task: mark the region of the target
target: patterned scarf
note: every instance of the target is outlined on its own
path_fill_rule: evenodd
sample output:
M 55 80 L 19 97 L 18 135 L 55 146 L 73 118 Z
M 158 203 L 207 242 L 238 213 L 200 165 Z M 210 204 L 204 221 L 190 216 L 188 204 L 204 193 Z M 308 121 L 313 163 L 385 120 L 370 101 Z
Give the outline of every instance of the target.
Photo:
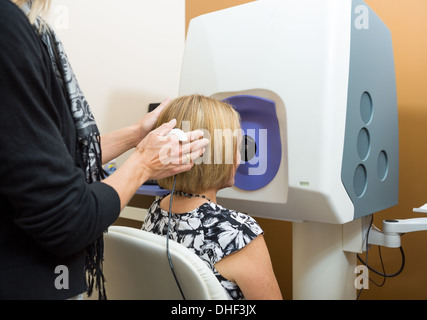
M 100 134 L 88 104 L 81 90 L 63 47 L 61 42 L 51 27 L 39 18 L 33 25 L 47 49 L 57 78 L 60 83 L 69 106 L 76 129 L 77 135 L 77 165 L 83 169 L 85 173 L 87 183 L 91 183 L 102 180 L 106 175 L 102 167 L 102 157 L 100 145 Z M 103 254 L 103 235 L 97 241 L 86 249 L 86 256 L 85 265 L 87 292 L 88 296 L 92 295 L 94 284 L 98 291 L 100 300 L 106 299 L 106 293 L 104 284 L 105 280 L 102 270 Z M 41 23 L 43 23 L 43 27 L 39 28 Z

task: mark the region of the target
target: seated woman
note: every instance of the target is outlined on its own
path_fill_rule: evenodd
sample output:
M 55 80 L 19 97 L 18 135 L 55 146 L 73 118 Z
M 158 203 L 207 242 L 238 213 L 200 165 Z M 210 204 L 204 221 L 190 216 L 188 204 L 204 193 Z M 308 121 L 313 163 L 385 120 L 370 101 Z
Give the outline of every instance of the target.
M 158 121 L 157 126 L 173 119 L 177 119 L 177 127 L 186 132 L 196 129 L 203 129 L 205 137 L 211 138 L 202 159 L 189 159 L 196 163 L 190 171 L 177 175 L 171 210 L 170 238 L 192 250 L 211 268 L 231 299 L 283 299 L 272 266 L 268 250 L 263 237 L 263 231 L 254 219 L 246 214 L 222 207 L 217 203 L 216 194 L 221 189 L 233 186 L 236 170 L 241 160 L 240 155 L 241 131 L 239 114 L 229 104 L 199 95 L 176 98 L 164 109 Z M 155 201 L 148 211 L 142 229 L 163 236 L 167 236 L 170 194 Z M 158 180 L 160 186 L 172 190 L 174 177 Z

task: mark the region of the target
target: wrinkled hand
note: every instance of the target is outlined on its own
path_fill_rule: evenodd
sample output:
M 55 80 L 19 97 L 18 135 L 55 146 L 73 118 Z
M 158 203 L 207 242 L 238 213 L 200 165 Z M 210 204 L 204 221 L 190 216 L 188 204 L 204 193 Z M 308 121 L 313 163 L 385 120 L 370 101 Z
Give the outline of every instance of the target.
M 138 145 L 142 140 L 143 138 L 147 136 L 147 134 L 151 132 L 154 128 L 161 113 L 165 107 L 169 104 L 170 100 L 169 98 L 166 98 L 161 104 L 152 111 L 148 113 L 140 120 L 135 124 L 138 128 L 139 133 L 139 137 L 140 137 L 137 143 Z
M 150 179 L 160 179 L 190 170 L 194 164 L 194 161 L 203 155 L 204 149 L 209 143 L 209 139 L 203 138 L 203 131 L 197 130 L 186 133 L 188 138 L 187 142 L 180 142 L 175 135 L 166 135 L 172 130 L 176 124 L 176 119 L 166 123 L 149 133 L 137 146 L 135 152 L 139 152 L 142 158 L 142 162 L 150 176 Z

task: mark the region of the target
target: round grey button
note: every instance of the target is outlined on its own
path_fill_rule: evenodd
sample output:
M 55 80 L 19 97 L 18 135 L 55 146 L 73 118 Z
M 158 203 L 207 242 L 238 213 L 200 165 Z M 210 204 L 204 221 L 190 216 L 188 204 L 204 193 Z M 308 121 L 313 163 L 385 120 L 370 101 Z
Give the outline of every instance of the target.
M 359 198 L 361 198 L 364 194 L 366 190 L 367 184 L 367 172 L 365 166 L 361 164 L 357 167 L 355 171 L 353 180 L 353 184 L 355 195 Z
M 369 124 L 371 122 L 373 114 L 373 105 L 371 96 L 368 92 L 364 92 L 362 95 L 360 103 L 360 109 L 361 117 L 363 121 L 365 124 Z
M 363 161 L 367 159 L 369 155 L 371 145 L 369 132 L 366 128 L 362 128 L 359 133 L 357 140 L 357 148 L 358 154 L 361 160 Z
M 377 169 L 378 177 L 379 177 L 381 181 L 383 181 L 387 178 L 389 166 L 387 153 L 385 151 L 381 151 L 378 157 L 377 164 Z

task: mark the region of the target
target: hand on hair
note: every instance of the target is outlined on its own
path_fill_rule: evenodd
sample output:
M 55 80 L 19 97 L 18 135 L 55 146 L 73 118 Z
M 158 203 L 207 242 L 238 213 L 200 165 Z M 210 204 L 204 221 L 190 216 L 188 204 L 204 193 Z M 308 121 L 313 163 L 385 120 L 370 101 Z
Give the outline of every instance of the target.
M 170 100 L 169 98 L 166 98 L 161 104 L 152 111 L 146 114 L 142 119 L 135 123 L 136 127 L 137 125 L 137 130 L 139 134 L 139 138 L 136 144 L 138 145 L 147 135 L 147 134 L 153 130 L 160 115 L 164 108 L 169 104 Z
M 164 124 L 152 131 L 140 142 L 136 148 L 136 152 L 140 152 L 145 167 L 151 179 L 160 179 L 190 170 L 194 164 L 193 161 L 203 155 L 204 147 L 209 144 L 209 139 L 203 138 L 203 131 L 197 130 L 186 133 L 188 138 L 187 142 L 180 142 L 177 136 L 173 135 L 166 135 L 172 130 L 176 124 L 176 119 Z

